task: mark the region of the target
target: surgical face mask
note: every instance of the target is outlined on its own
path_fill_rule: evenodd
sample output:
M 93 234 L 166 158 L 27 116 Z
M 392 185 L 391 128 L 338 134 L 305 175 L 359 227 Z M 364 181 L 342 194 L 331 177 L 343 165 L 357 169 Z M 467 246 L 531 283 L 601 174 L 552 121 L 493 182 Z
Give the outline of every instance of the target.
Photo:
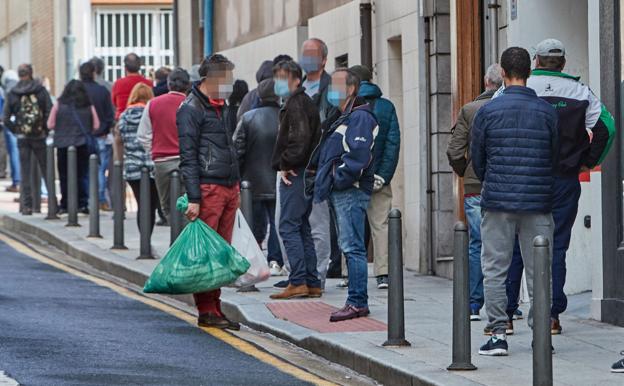
M 276 79 L 278 78 L 274 79 L 274 91 L 277 96 L 282 97 L 286 97 L 290 95 L 290 92 L 288 82 L 286 79 Z
M 315 56 L 309 56 L 303 55 L 300 59 L 300 64 L 303 70 L 307 73 L 316 72 L 320 70 L 321 68 L 321 59 Z
M 341 90 L 338 90 L 330 86 L 330 87 L 327 94 L 327 99 L 329 103 L 333 106 L 338 108 L 340 105 L 342 100 L 343 102 L 347 97 L 345 92 Z
M 229 83 L 225 84 L 219 84 L 218 87 L 218 94 L 220 99 L 226 99 L 232 94 L 233 90 L 233 84 Z

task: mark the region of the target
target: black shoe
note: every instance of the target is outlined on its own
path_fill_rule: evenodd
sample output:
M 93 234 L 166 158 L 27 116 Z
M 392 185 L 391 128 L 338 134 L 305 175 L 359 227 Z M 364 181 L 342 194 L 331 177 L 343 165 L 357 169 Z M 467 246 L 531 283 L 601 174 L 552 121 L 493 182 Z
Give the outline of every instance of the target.
M 59 216 L 67 214 L 67 210 L 63 208 L 59 208 L 57 211 L 57 215 L 59 215 Z
M 82 214 L 88 215 L 89 214 L 89 210 L 87 206 L 83 207 L 82 207 L 78 209 L 78 212 Z
M 611 372 L 618 373 L 624 373 L 624 358 L 623 358 L 613 364 L 611 368 Z M 623 350 L 620 354 L 620 355 L 624 355 L 624 351 Z
M 33 214 L 33 212 L 32 208 L 23 208 L 21 213 L 23 214 L 21 215 L 29 216 Z
M 505 339 L 500 339 L 493 335 L 479 350 L 479 355 L 492 356 L 508 356 L 508 345 Z
M 551 345 L 551 354 L 555 354 L 556 352 L 554 348 L 555 347 Z M 533 350 L 534 347 L 534 342 L 532 340 L 531 346 Z
M 381 276 L 377 276 L 376 280 L 377 282 L 377 288 L 380 289 L 388 289 L 389 286 L 388 275 L 379 275 Z
M 227 329 L 235 331 L 239 331 L 241 327 L 240 323 L 231 320 L 227 318 L 224 318 L 227 320 L 228 324 L 229 325 L 225 328 Z
M 289 283 L 289 281 L 287 280 L 283 280 L 278 282 L 273 285 L 276 288 L 284 288 L 288 287 Z
M 166 219 L 165 218 L 161 218 L 154 224 L 157 226 L 167 226 L 169 225 Z
M 199 315 L 197 324 L 201 327 L 215 328 L 224 329 L 228 328 L 230 326 L 230 322 L 225 318 L 221 316 L 215 314 L 209 313 Z

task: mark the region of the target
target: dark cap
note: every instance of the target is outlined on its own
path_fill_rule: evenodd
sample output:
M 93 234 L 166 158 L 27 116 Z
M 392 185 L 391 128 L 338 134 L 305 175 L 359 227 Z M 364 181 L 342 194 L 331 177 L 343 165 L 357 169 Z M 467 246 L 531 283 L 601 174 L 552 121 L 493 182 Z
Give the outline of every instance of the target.
M 349 68 L 349 70 L 353 72 L 360 80 L 361 81 L 369 81 L 372 79 L 372 75 L 371 71 L 367 66 L 361 65 L 355 65 Z

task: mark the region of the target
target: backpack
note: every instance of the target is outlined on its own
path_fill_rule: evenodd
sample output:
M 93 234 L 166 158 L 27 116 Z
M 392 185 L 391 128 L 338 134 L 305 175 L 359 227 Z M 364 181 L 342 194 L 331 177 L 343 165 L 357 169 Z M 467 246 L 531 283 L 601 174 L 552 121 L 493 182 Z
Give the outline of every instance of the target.
M 26 95 L 22 95 L 20 99 L 20 106 L 19 110 L 15 116 L 16 117 L 15 126 L 18 132 L 19 133 L 31 137 L 39 137 L 44 135 L 43 124 L 43 114 L 39 105 L 38 100 L 35 94 L 30 94 Z

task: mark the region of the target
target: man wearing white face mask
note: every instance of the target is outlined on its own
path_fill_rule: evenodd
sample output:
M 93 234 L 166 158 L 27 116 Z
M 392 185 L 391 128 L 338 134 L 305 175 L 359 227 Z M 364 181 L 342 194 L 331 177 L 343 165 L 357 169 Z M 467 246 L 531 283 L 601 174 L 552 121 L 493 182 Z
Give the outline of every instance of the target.
M 227 130 L 224 118 L 227 108 L 225 101 L 232 90 L 234 64 L 222 55 L 215 54 L 204 59 L 199 68 L 200 81 L 194 84 L 190 93 L 178 110 L 176 118 L 179 138 L 180 156 L 180 169 L 182 173 L 189 203 L 186 215 L 191 222 L 199 218 L 223 237 L 226 241 L 231 242 L 236 211 L 239 205 L 239 171 L 236 153 L 232 139 Z M 220 289 L 193 295 L 199 312 L 198 326 L 209 327 L 239 329 L 238 323 L 228 320 L 220 309 Z

